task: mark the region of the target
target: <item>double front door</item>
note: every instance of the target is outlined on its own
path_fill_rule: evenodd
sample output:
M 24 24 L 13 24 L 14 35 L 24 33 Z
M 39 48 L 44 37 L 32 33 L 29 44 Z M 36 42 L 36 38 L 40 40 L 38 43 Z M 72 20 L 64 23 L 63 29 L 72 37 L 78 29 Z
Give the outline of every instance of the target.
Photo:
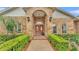
M 44 25 L 35 25 L 35 34 L 38 35 L 44 35 Z

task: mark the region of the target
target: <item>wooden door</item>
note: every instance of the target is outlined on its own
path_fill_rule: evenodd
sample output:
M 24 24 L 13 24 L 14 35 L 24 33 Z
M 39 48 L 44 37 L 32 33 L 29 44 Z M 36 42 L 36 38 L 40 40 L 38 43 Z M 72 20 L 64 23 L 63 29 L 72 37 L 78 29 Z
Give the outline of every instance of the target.
M 35 25 L 35 31 L 36 35 L 43 35 L 44 33 L 44 26 L 42 25 Z

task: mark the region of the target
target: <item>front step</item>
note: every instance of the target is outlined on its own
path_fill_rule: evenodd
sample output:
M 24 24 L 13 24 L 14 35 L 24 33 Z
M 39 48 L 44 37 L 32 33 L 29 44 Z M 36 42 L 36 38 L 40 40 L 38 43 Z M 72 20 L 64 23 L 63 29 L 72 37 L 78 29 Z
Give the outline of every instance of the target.
M 44 36 L 35 36 L 34 35 L 33 40 L 46 40 L 48 39 Z

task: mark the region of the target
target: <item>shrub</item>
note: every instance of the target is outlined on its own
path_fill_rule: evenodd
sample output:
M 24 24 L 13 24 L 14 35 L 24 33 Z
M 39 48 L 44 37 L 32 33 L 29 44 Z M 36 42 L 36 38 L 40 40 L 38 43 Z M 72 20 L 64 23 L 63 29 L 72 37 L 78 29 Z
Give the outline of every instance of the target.
M 15 35 L 0 35 L 0 44 L 1 44 L 6 41 L 11 40 L 9 39 L 15 38 Z
M 79 34 L 65 34 L 67 35 L 62 35 L 62 37 L 68 40 L 70 37 L 70 40 L 76 42 L 78 45 L 79 43 Z
M 24 34 L 19 34 L 17 35 L 0 35 L 0 44 L 1 44 L 6 41 L 10 40 L 16 37 L 23 35 Z
M 19 36 L 11 40 L 7 41 L 0 45 L 0 51 L 17 51 L 21 50 L 24 46 L 26 44 L 29 42 L 29 36 L 24 35 L 20 35 L 22 36 Z
M 64 51 L 68 50 L 68 41 L 61 37 L 57 35 L 53 34 L 49 34 L 48 36 L 51 42 L 55 49 L 60 51 Z
M 67 51 L 65 50 L 77 51 L 77 48 L 73 45 L 69 43 L 68 43 L 68 39 L 70 36 L 70 40 L 74 40 L 76 39 L 74 38 L 75 39 L 71 38 L 74 36 L 72 35 L 68 35 L 64 34 L 66 35 L 61 35 L 49 34 L 48 36 L 52 44 L 53 46 L 54 44 L 55 49 L 59 50 L 60 51 Z M 69 44 L 70 44 L 71 48 L 69 48 Z

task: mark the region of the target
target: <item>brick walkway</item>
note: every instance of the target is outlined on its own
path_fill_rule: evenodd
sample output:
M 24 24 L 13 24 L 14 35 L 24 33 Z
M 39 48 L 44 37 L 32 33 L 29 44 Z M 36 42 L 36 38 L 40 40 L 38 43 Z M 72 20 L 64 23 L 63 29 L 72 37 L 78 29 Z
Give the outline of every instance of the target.
M 27 51 L 53 51 L 53 50 L 49 42 L 47 41 L 49 40 L 32 40 L 28 48 L 27 47 Z
M 27 44 L 23 50 L 24 51 L 53 51 L 54 50 L 49 42 L 45 36 L 34 36 L 31 42 L 29 44 L 27 48 Z

